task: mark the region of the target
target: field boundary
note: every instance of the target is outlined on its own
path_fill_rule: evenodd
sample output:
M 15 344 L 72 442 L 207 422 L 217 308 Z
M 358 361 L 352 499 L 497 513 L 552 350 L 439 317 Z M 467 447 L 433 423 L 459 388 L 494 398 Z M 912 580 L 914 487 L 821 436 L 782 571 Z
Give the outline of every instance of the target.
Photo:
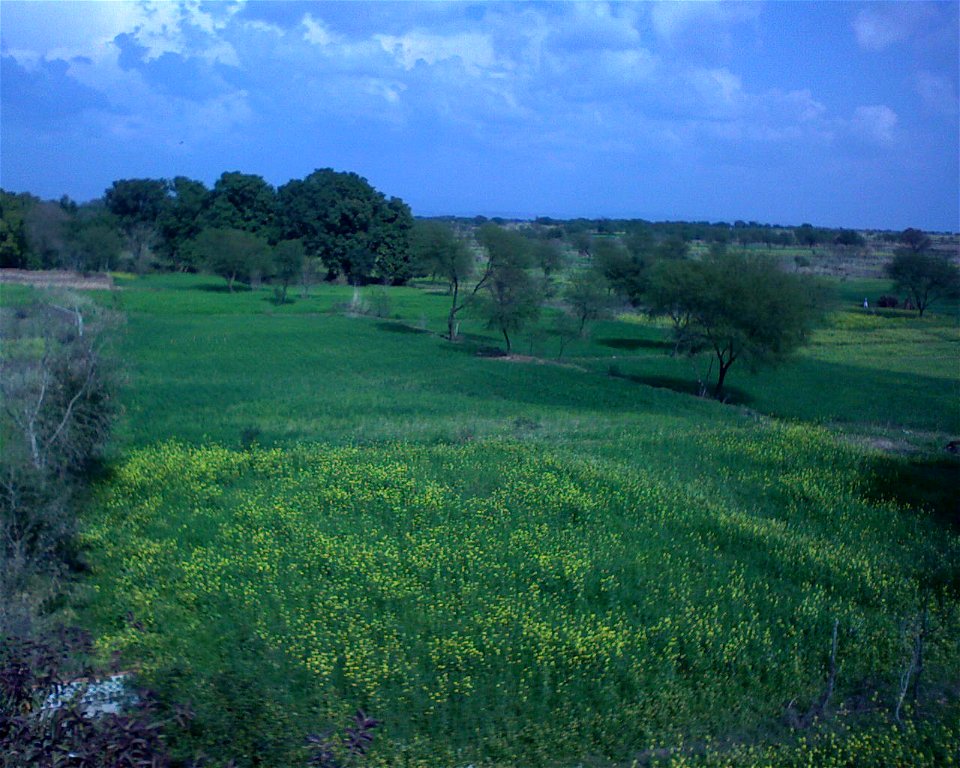
M 38 287 L 89 290 L 114 290 L 116 286 L 111 275 L 104 273 L 98 273 L 86 274 L 78 272 L 63 270 L 29 270 L 10 268 L 0 269 L 0 284 L 9 284 L 30 285 Z

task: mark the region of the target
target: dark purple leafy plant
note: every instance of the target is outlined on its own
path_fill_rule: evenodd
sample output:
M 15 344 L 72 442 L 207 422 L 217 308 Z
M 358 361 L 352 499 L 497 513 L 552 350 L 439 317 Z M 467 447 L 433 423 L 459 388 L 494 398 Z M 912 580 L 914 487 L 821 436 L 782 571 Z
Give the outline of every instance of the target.
M 318 768 L 343 768 L 348 765 L 354 765 L 356 760 L 364 757 L 373 741 L 373 730 L 380 725 L 380 722 L 366 715 L 363 711 L 358 709 L 352 720 L 352 725 L 345 728 L 343 736 L 338 740 L 332 729 L 320 734 L 308 734 L 306 741 L 311 753 L 307 764 Z M 338 756 L 337 741 L 342 745 L 345 757 L 342 763 Z
M 57 692 L 77 687 L 78 679 L 93 679 L 93 671 L 79 660 L 88 656 L 91 646 L 89 635 L 79 630 L 64 629 L 52 636 L 40 639 L 3 638 L 0 642 L 0 768 L 31 766 L 38 768 L 113 768 L 118 765 L 133 768 L 163 768 L 170 764 L 159 733 L 161 724 L 154 721 L 151 698 L 147 693 L 138 694 L 136 705 L 128 712 L 99 714 L 82 703 L 77 696 L 50 703 Z

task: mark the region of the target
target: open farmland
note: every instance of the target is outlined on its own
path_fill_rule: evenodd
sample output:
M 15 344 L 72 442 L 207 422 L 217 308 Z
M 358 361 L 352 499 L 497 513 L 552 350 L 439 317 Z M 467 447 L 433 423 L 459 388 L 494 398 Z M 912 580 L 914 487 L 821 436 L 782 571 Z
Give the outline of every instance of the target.
M 863 312 L 851 298 L 873 286 L 844 284 L 833 313 L 797 360 L 776 371 L 731 373 L 735 406 L 677 393 L 692 376 L 689 362 L 670 357 L 666 328 L 634 317 L 598 324 L 591 340 L 573 343 L 560 364 L 476 357 L 475 351 L 490 342 L 478 320 L 465 322 L 466 341 L 453 346 L 432 333 L 443 328 L 446 299 L 430 288 L 391 288 L 389 317 L 347 317 L 340 309 L 352 290 L 327 286 L 280 308 L 264 290 L 227 295 L 202 277 L 169 276 L 120 280 L 129 322 L 123 344 L 131 366 L 116 467 L 99 488 L 84 533 L 94 585 L 84 610 L 106 653 L 117 648 L 169 702 L 189 702 L 197 716 L 177 749 L 236 754 L 244 764 L 291 765 L 302 756 L 301 734 L 341 723 L 359 706 L 383 722 L 368 762 L 383 765 L 462 766 L 688 764 L 947 764 L 956 757 L 958 648 L 955 459 L 935 453 L 957 429 L 958 332 L 951 310 L 924 318 Z M 926 621 L 925 696 L 902 729 L 892 731 L 889 719 L 919 617 Z M 837 623 L 837 674 L 827 724 L 796 732 L 789 718 L 812 712 L 828 684 L 832 629 Z M 550 340 L 532 332 L 517 351 L 552 356 Z

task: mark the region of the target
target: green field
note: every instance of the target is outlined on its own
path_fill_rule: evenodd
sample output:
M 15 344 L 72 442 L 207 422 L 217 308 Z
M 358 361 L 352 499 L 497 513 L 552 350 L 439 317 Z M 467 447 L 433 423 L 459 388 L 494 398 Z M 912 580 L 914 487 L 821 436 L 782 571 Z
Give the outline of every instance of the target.
M 883 281 L 835 283 L 835 307 L 798 358 L 776 371 L 730 370 L 731 404 L 690 397 L 696 378 L 690 361 L 672 356 L 666 327 L 636 316 L 600 323 L 556 361 L 557 341 L 535 331 L 518 341 L 514 360 L 476 356 L 495 341 L 478 320 L 466 319 L 461 344 L 441 340 L 447 298 L 437 286 L 389 289 L 390 309 L 383 318 L 344 315 L 352 288 L 324 286 L 279 308 L 267 289 L 230 295 L 210 278 L 195 276 L 128 277 L 114 296 L 129 316 L 121 347 L 129 371 L 110 472 L 97 489 L 83 535 L 93 577 L 81 610 L 98 633 L 104 654 L 117 648 L 166 701 L 189 702 L 197 716 L 175 749 L 236 756 L 239 765 L 290 766 L 302 758 L 302 734 L 341 723 L 359 706 L 383 722 L 368 762 L 396 766 L 753 765 L 936 765 L 958 760 L 959 558 L 955 492 L 958 464 L 941 447 L 960 432 L 960 334 L 952 304 L 924 317 L 863 311 L 856 297 L 884 290 Z M 926 609 L 924 694 L 896 729 L 889 718 L 910 653 L 911 628 Z M 824 722 L 800 733 L 784 725 L 788 704 L 805 713 L 825 689 L 833 624 L 838 621 L 837 684 Z

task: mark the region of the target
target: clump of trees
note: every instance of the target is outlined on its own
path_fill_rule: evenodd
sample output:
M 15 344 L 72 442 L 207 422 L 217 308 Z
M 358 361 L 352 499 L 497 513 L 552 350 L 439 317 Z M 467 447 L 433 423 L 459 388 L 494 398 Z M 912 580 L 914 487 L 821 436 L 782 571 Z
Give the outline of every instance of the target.
M 330 277 L 342 276 L 354 285 L 374 280 L 397 284 L 405 282 L 412 276 L 410 261 L 409 236 L 414 221 L 409 208 L 400 198 L 392 197 L 388 199 L 355 173 L 339 173 L 328 168 L 318 170 L 301 180 L 292 180 L 277 191 L 278 226 L 284 238 L 301 239 L 307 255 L 322 259 Z
M 232 288 L 237 281 L 276 279 L 283 297 L 306 265 L 311 270 L 321 261 L 328 279 L 341 278 L 357 286 L 371 282 L 401 284 L 413 276 L 410 243 L 413 218 L 409 207 L 398 197 L 387 198 L 357 174 L 319 169 L 302 180 L 293 180 L 276 189 L 258 175 L 235 171 L 223 173 L 210 190 L 202 182 L 183 177 L 164 179 L 124 179 L 115 181 L 101 199 L 80 206 L 66 197 L 58 202 L 42 201 L 28 194 L 16 195 L 0 191 L 0 267 L 101 271 L 123 268 L 142 273 L 152 269 L 213 272 L 224 276 Z M 243 242 L 242 258 L 211 251 L 213 240 Z M 304 254 L 293 272 L 294 255 L 286 246 L 272 250 L 286 241 L 297 241 Z M 268 247 L 251 247 L 252 240 L 234 234 L 250 235 Z
M 457 337 L 458 315 L 476 296 L 486 283 L 490 274 L 490 261 L 480 277 L 470 289 L 468 282 L 475 273 L 476 259 L 464 240 L 456 235 L 448 225 L 439 221 L 424 220 L 415 222 L 411 235 L 411 240 L 414 268 L 422 274 L 439 278 L 446 282 L 451 299 L 447 319 L 447 339 L 454 342 Z

